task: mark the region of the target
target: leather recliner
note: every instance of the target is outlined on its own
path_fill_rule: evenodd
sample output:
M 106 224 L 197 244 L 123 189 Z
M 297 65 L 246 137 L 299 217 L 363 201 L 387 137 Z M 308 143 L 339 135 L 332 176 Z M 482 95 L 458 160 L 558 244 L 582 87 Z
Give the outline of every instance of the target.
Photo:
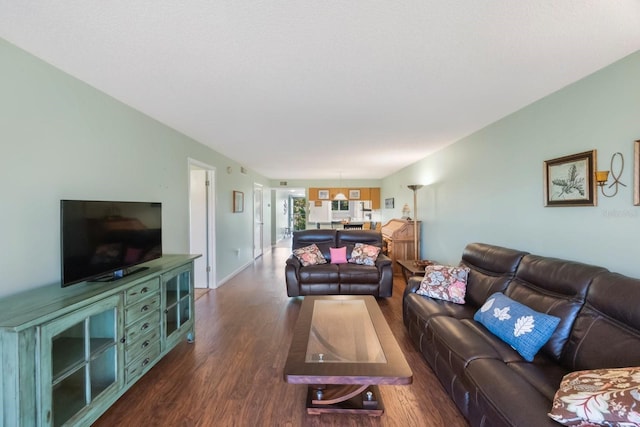
M 381 252 L 377 258 L 374 266 L 370 266 L 351 263 L 341 264 L 331 264 L 330 248 L 345 247 L 348 259 L 356 243 L 362 243 L 382 248 L 382 236 L 379 231 L 363 230 L 312 229 L 294 232 L 292 240 L 292 250 L 316 244 L 327 261 L 326 264 L 303 266 L 299 260 L 293 254 L 286 260 L 285 275 L 287 294 L 291 297 L 309 295 L 370 295 L 378 297 L 388 297 L 392 296 L 393 280 L 392 260 Z
M 403 319 L 409 335 L 457 406 L 473 427 L 518 426 L 560 426 L 547 416 L 555 394 L 564 375 L 576 370 L 637 366 L 640 362 L 640 280 L 609 272 L 604 268 L 577 262 L 533 255 L 525 252 L 475 242 L 465 247 L 461 263 L 470 269 L 464 306 L 415 294 L 421 283 L 422 277 L 411 277 L 403 297 Z M 530 363 L 524 360 L 515 350 L 473 319 L 474 314 L 493 292 L 502 292 L 507 296 L 538 311 L 560 317 L 561 321 L 552 336 Z

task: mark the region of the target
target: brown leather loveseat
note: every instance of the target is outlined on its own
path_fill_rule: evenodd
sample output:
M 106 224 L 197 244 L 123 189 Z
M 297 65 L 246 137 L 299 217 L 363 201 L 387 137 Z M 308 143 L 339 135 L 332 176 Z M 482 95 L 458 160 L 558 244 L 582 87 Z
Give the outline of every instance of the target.
M 409 335 L 459 409 L 472 426 L 560 426 L 546 414 L 552 409 L 555 394 L 566 374 L 576 371 L 640 366 L 640 280 L 629 278 L 592 265 L 533 255 L 521 251 L 473 242 L 464 249 L 461 263 L 470 269 L 467 282 L 465 304 L 461 305 L 416 294 L 423 278 L 411 277 L 403 297 L 403 319 Z M 549 314 L 561 319 L 551 337 L 530 362 L 474 319 L 474 315 L 493 292 L 499 292 L 539 312 Z
M 303 266 L 297 257 L 292 254 L 286 261 L 285 276 L 288 296 L 321 295 L 372 295 L 378 297 L 388 297 L 392 296 L 393 279 L 392 260 L 382 253 L 378 254 L 374 266 L 363 265 L 350 263 L 336 264 L 330 263 L 331 257 L 330 248 L 346 247 L 347 259 L 357 242 L 382 248 L 382 236 L 379 231 L 359 230 L 313 229 L 294 232 L 292 240 L 292 250 L 302 248 L 313 244 L 317 245 L 327 262 L 326 264 Z

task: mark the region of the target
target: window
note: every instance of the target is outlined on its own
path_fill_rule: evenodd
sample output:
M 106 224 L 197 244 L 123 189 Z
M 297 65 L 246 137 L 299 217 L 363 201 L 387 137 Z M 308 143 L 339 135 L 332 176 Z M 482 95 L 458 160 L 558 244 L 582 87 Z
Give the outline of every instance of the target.
M 347 200 L 335 200 L 331 202 L 332 204 L 332 211 L 349 211 L 349 201 Z

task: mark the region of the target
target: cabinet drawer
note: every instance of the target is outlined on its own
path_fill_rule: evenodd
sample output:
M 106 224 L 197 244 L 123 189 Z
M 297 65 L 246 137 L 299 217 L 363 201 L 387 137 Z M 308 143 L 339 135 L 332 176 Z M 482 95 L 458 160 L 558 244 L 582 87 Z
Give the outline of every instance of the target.
M 125 333 L 126 343 L 134 342 L 140 337 L 152 332 L 160 327 L 160 312 L 156 310 L 150 313 L 133 324 L 127 326 Z
M 150 297 L 142 300 L 137 303 L 132 305 L 125 308 L 125 325 L 130 325 L 145 316 L 155 311 L 159 312 L 160 304 L 160 294 L 156 293 Z
M 154 293 L 159 293 L 160 284 L 159 277 L 157 277 L 150 280 L 141 283 L 127 290 L 125 294 L 125 305 L 130 305 L 135 303 L 140 300 L 149 296 Z
M 157 341 L 148 346 L 148 351 L 143 353 L 125 368 L 125 381 L 129 384 L 143 374 L 155 361 L 160 353 L 160 342 Z
M 128 364 L 141 355 L 146 351 L 152 348 L 159 342 L 160 334 L 159 328 L 151 332 L 140 337 L 141 338 L 131 343 L 127 343 L 125 351 L 125 364 Z

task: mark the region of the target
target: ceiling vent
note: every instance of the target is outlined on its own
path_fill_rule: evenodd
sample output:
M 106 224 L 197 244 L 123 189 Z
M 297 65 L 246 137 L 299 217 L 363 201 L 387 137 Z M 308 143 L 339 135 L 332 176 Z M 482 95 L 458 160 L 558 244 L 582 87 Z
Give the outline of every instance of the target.
M 280 181 L 280 184 L 278 185 L 283 186 L 287 186 L 288 184 L 288 182 L 286 181 Z
M 247 174 L 247 170 L 246 168 L 241 166 L 240 171 L 243 174 Z

